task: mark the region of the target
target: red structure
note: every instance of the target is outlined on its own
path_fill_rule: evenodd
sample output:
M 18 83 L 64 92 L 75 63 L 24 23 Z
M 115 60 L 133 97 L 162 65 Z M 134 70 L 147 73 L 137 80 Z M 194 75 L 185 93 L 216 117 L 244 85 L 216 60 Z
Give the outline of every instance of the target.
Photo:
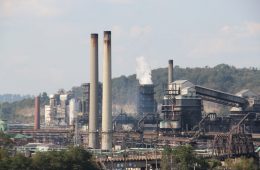
M 40 97 L 38 96 L 36 97 L 35 98 L 35 102 L 34 117 L 34 130 L 36 130 L 40 129 Z

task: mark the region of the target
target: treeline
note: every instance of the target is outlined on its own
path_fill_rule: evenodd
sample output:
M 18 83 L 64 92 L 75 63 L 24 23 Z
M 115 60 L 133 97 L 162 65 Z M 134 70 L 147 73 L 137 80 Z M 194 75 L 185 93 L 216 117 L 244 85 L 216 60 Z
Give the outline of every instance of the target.
M 98 165 L 94 159 L 93 159 L 92 155 L 81 147 L 73 147 L 67 150 L 58 151 L 38 152 L 34 155 L 31 157 L 26 157 L 21 154 L 17 154 L 14 156 L 9 156 L 9 154 L 6 150 L 2 149 L 0 149 L 0 170 L 75 170 L 86 170 L 84 169 L 98 170 L 100 169 Z
M 224 64 L 221 64 L 214 67 L 208 67 L 198 68 L 200 67 L 192 68 L 182 68 L 178 66 L 174 66 L 174 80 L 179 80 L 183 79 L 191 81 L 193 84 L 200 85 L 218 90 L 232 93 L 236 93 L 243 89 L 250 89 L 254 92 L 258 94 L 260 93 L 260 71 L 256 68 L 236 68 L 236 67 Z M 123 110 L 129 108 L 136 106 L 137 99 L 137 95 L 138 81 L 135 74 L 128 76 L 123 76 L 112 79 L 112 91 L 113 105 L 117 106 L 117 108 L 123 108 Z M 0 104 L 0 118 L 9 120 L 16 116 L 20 113 L 23 108 L 33 108 L 34 103 L 33 98 L 29 98 L 11 103 L 5 102 Z M 155 97 L 158 103 L 160 103 L 167 83 L 167 68 L 160 68 L 158 69 L 152 70 L 152 80 L 155 86 Z M 71 91 L 76 97 L 81 98 L 82 96 L 82 89 L 79 87 L 73 87 Z M 42 107 L 48 103 L 48 98 L 47 93 L 41 93 L 41 103 Z
M 200 170 L 251 170 L 257 170 L 258 168 L 258 160 L 251 158 L 242 157 L 234 159 L 226 159 L 223 164 L 218 160 L 213 158 L 209 159 L 201 157 L 195 154 L 194 150 L 193 149 L 190 145 L 182 145 L 184 146 L 179 146 L 175 148 L 168 148 L 170 147 L 165 148 L 162 154 L 161 165 L 161 170 L 167 170 L 171 169 L 182 170 L 191 170 L 195 169 Z
M 7 102 L 11 103 L 17 101 L 24 100 L 22 99 L 32 98 L 32 97 L 31 95 L 27 95 L 13 94 L 0 94 L 0 103 Z
M 9 120 L 13 119 L 14 116 L 17 116 L 16 113 L 23 109 L 28 108 L 33 108 L 34 106 L 34 98 L 32 97 L 28 98 L 27 98 L 20 100 L 22 101 L 16 101 L 11 103 L 7 102 L 0 103 L 0 118 L 5 120 Z M 49 100 L 48 96 L 46 92 L 42 92 L 44 93 L 40 94 L 41 105 L 42 107 L 49 102 Z
M 200 67 L 192 68 L 182 68 L 178 66 L 174 66 L 174 80 L 188 80 L 196 85 L 201 85 L 210 88 L 223 91 L 232 93 L 236 93 L 243 89 L 249 89 L 259 94 L 260 92 L 260 71 L 256 68 L 236 68 L 236 67 L 224 64 L 221 64 L 214 67 L 208 67 L 198 68 Z M 112 85 L 113 97 L 113 102 L 119 104 L 136 103 L 136 93 L 138 82 L 136 79 L 136 75 L 132 75 L 127 77 L 123 76 L 113 79 Z M 155 86 L 155 96 L 158 103 L 162 98 L 164 89 L 167 83 L 167 68 L 160 68 L 158 69 L 152 70 L 152 80 Z

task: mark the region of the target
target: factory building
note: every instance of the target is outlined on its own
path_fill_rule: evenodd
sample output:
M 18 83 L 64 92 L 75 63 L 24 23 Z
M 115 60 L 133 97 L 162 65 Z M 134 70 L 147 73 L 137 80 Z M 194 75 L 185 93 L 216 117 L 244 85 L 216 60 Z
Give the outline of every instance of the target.
M 139 130 L 148 131 L 155 131 L 157 128 L 157 103 L 154 97 L 154 85 L 152 84 L 142 84 L 138 86 L 137 101 L 137 110 L 139 118 L 136 118 L 140 120 L 139 121 L 138 126 Z
M 81 85 L 82 93 L 81 106 L 81 110 L 83 114 L 83 115 L 88 117 L 90 109 L 90 83 L 84 83 Z M 101 120 L 102 104 L 102 83 L 98 83 L 98 116 L 99 118 L 97 119 Z
M 50 126 L 53 124 L 52 120 L 54 120 L 54 116 L 52 110 L 51 112 L 51 108 L 50 105 L 45 105 L 44 111 L 45 113 L 45 126 L 49 127 Z
M 74 99 L 72 94 L 71 93 L 71 92 L 60 91 L 56 94 L 53 94 L 48 97 L 50 98 L 49 105 L 45 105 L 45 126 L 47 127 L 66 126 L 72 125 L 72 124 L 74 121 L 75 116 L 79 111 L 79 106 L 80 102 L 78 100 Z
M 161 116 L 162 120 L 160 123 L 160 129 L 165 130 L 183 131 L 188 130 L 186 131 L 191 130 L 194 126 L 198 124 L 202 117 L 202 105 L 201 98 L 195 94 L 197 93 L 196 92 L 193 84 L 190 82 L 186 80 L 178 80 L 173 82 L 168 85 L 168 90 L 165 91 L 163 102 L 161 109 Z
M 154 85 L 152 84 L 145 84 L 143 85 L 139 85 L 138 90 L 138 105 L 137 109 L 139 114 L 151 113 L 155 113 L 157 110 L 157 104 L 154 98 Z

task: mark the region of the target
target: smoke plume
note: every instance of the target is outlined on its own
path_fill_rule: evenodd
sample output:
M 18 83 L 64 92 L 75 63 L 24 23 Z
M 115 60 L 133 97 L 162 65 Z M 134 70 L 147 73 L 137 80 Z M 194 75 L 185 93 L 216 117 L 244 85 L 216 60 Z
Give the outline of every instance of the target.
M 144 84 L 153 84 L 151 78 L 151 71 L 150 67 L 143 56 L 136 58 L 137 67 L 136 68 L 137 78 L 139 81 L 139 83 L 143 85 Z

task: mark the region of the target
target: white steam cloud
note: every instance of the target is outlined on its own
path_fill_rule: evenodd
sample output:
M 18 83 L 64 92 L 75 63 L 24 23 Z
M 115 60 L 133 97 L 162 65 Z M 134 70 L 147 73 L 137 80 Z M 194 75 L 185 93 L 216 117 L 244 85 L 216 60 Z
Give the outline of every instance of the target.
M 149 65 L 146 61 L 144 57 L 142 56 L 137 58 L 136 59 L 137 66 L 136 68 L 137 78 L 139 81 L 139 83 L 143 85 L 144 84 L 153 84 L 151 77 L 151 69 Z

